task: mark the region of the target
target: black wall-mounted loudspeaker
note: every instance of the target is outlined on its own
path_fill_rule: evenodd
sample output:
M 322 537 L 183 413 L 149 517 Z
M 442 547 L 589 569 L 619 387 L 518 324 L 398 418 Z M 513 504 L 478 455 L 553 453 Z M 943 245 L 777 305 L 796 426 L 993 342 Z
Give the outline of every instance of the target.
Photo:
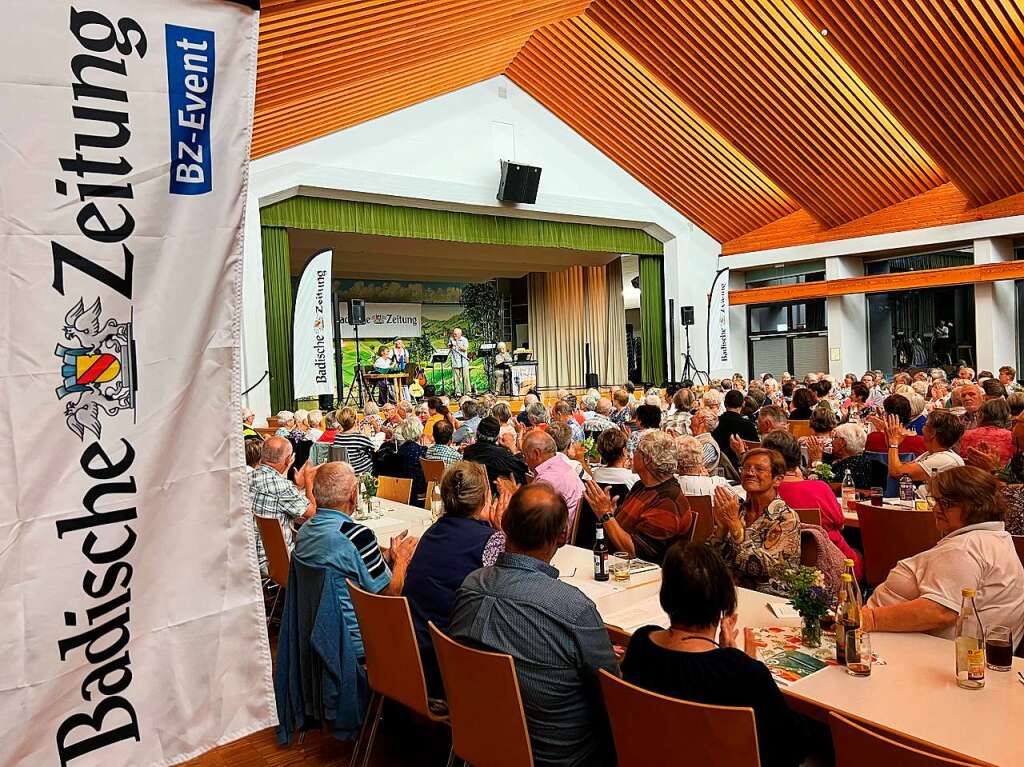
M 683 326 L 692 326 L 694 323 L 694 306 L 690 305 L 691 306 L 681 306 L 681 321 Z
M 353 326 L 360 326 L 366 324 L 365 303 L 363 299 L 351 299 L 349 302 L 349 324 Z
M 542 168 L 514 163 L 506 160 L 501 160 L 501 173 L 498 191 L 496 196 L 498 201 L 533 204 L 536 200 Z

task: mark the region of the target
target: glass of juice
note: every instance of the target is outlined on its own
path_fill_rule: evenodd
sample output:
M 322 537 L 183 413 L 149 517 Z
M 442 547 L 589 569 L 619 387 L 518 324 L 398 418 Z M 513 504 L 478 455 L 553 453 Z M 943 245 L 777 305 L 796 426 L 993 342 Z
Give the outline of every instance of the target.
M 989 669 L 1000 671 L 1011 671 L 1013 647 L 1011 629 L 1005 626 L 997 625 L 989 628 L 985 635 L 986 664 Z

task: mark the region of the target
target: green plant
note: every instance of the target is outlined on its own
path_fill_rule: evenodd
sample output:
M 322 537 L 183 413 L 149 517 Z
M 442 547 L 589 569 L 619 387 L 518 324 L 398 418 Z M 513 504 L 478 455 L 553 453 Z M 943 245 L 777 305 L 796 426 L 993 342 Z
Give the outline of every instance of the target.
M 601 458 L 596 447 L 596 441 L 592 436 L 584 439 L 581 444 L 588 462 L 595 463 Z
M 463 317 L 465 321 L 467 335 L 480 341 L 490 341 L 497 340 L 499 331 L 498 322 L 498 294 L 496 281 L 491 280 L 486 282 L 467 284 L 463 286 L 460 304 L 464 307 Z
M 832 602 L 832 594 L 824 587 L 824 576 L 817 568 L 801 565 L 794 568 L 787 567 L 778 572 L 776 577 L 785 587 L 786 594 L 794 608 L 805 619 L 819 619 L 829 613 Z
M 835 481 L 835 477 L 833 469 L 831 465 L 825 463 L 821 463 L 813 468 L 813 474 L 817 475 L 818 479 L 830 483 Z
M 359 481 L 361 486 L 362 492 L 365 497 L 375 497 L 377 493 L 378 483 L 377 477 L 370 473 L 366 473 L 359 476 Z

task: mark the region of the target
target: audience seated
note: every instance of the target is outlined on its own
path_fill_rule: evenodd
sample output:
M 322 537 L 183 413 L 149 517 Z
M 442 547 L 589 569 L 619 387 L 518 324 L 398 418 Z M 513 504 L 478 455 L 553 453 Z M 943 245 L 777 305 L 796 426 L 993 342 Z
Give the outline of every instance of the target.
M 1015 452 L 1013 435 L 1010 430 L 1011 423 L 1009 406 L 1004 398 L 984 401 L 978 410 L 977 426 L 965 432 L 960 441 L 959 450 L 960 456 L 965 456 L 974 448 L 984 445 L 995 450 L 1002 465 L 1010 461 Z
M 346 452 L 347 461 L 358 475 L 369 473 L 373 468 L 373 460 L 374 446 L 372 440 L 360 427 L 356 410 L 350 407 L 344 407 L 338 413 L 339 429 L 336 433 L 332 445 L 344 447 Z
M 447 470 L 440 486 L 445 514 L 425 531 L 409 564 L 402 595 L 408 598 L 431 696 L 443 697 L 443 690 L 427 623 L 431 621 L 442 631 L 446 631 L 457 591 L 466 577 L 475 570 L 495 564 L 499 553 L 505 550 L 505 535 L 500 529 L 501 519 L 509 500 L 508 493 L 493 499 L 486 471 L 482 465 L 461 460 Z M 435 424 L 435 431 L 446 423 Z
M 1004 522 L 1006 531 L 1013 535 L 1024 535 L 1024 412 L 1014 417 L 1012 433 L 1014 454 L 1007 465 L 1002 464 L 998 451 L 982 444 L 972 448 L 965 455 L 966 462 L 991 474 L 997 474 L 1001 486 L 1000 493 L 1006 507 Z
M 703 446 L 696 438 L 688 436 L 676 437 L 675 447 L 677 464 L 677 479 L 685 496 L 704 496 L 713 497 L 715 487 L 724 487 L 744 498 L 742 487 L 734 487 L 725 478 L 715 475 L 709 475 L 704 463 L 704 453 Z
M 332 444 L 339 429 L 339 424 L 337 416 L 335 412 L 331 411 L 326 414 L 324 419 L 325 423 L 325 429 L 316 442 Z
M 776 450 L 757 448 L 744 454 L 741 466 L 741 481 L 747 497 L 743 503 L 734 493 L 720 487 L 715 489 L 713 504 L 717 527 L 711 543 L 717 547 L 732 570 L 738 585 L 759 590 L 779 591 L 779 587 L 769 581 L 781 567 L 800 565 L 800 545 L 799 518 L 783 499 L 778 497 L 778 489 L 786 472 L 785 460 Z
M 845 481 L 846 472 L 850 472 L 855 487 L 859 490 L 866 490 L 880 485 L 882 472 L 886 470 L 880 463 L 863 455 L 866 435 L 860 424 L 846 423 L 838 426 L 833 430 L 831 444 L 831 456 L 825 456 L 826 461 L 830 458 L 835 481 L 841 482 Z
M 984 401 L 984 392 L 977 384 L 969 383 L 956 388 L 955 392 L 964 411 L 960 418 L 965 431 L 977 427 L 978 411 Z
M 792 509 L 803 509 L 818 508 L 821 513 L 821 525 L 834 545 L 848 558 L 854 560 L 857 578 L 861 577 L 861 556 L 846 541 L 841 534 L 844 524 L 843 512 L 835 495 L 828 484 L 818 479 L 805 479 L 800 470 L 801 451 L 798 440 L 789 432 L 779 430 L 765 436 L 762 443 L 765 448 L 776 451 L 783 457 L 786 470 L 783 480 L 777 488 L 778 496 Z
M 454 431 L 450 422 L 442 419 L 435 422 L 433 426 L 433 443 L 426 450 L 424 458 L 428 460 L 439 460 L 444 462 L 447 467 L 463 458 L 459 451 L 451 446 Z
M 807 388 L 798 388 L 794 390 L 792 399 L 793 407 L 789 414 L 790 420 L 809 420 L 812 414 L 816 401 L 813 391 Z
M 291 523 L 312 516 L 316 508 L 313 499 L 311 479 L 317 470 L 309 463 L 296 473 L 294 482 L 286 477 L 294 459 L 294 450 L 290 440 L 280 436 L 273 436 L 263 442 L 260 454 L 260 463 L 249 475 L 249 485 L 253 514 L 263 517 L 274 518 L 281 524 L 286 545 L 292 546 Z M 262 573 L 266 573 L 266 557 L 260 536 L 256 534 L 259 567 Z
M 704 544 L 675 544 L 669 549 L 663 564 L 660 604 L 670 620 L 669 629 L 649 625 L 634 632 L 622 663 L 623 677 L 629 682 L 662 695 L 710 705 L 753 708 L 761 764 L 765 767 L 796 767 L 807 755 L 808 733 L 805 721 L 789 709 L 777 683 L 764 665 L 746 655 L 738 646 L 737 595 L 728 567 L 716 551 Z
M 813 410 L 808 424 L 812 434 L 808 436 L 799 437 L 799 442 L 803 456 L 811 463 L 809 459 L 811 455 L 820 456 L 831 452 L 831 435 L 837 423 L 835 412 L 826 402 L 820 402 Z
M 471 441 L 474 437 L 481 418 L 479 414 L 479 408 L 476 402 L 472 400 L 467 400 L 460 406 L 461 418 L 461 424 L 455 432 L 452 441 L 457 445 L 465 444 Z
M 251 473 L 260 465 L 262 448 L 263 442 L 258 439 L 244 439 L 244 445 L 247 473 Z
M 900 394 L 891 394 L 883 400 L 882 405 L 885 416 L 896 416 L 903 430 L 899 444 L 899 453 L 919 456 L 927 450 L 923 438 L 907 425 L 910 423 L 912 409 L 908 398 Z M 876 430 L 867 435 L 865 446 L 867 452 L 887 453 L 887 435 L 885 431 L 886 425 L 884 418 L 872 418 L 870 422 Z
M 888 458 L 889 476 L 898 479 L 905 473 L 916 482 L 924 482 L 933 475 L 951 468 L 964 465 L 964 461 L 953 449 L 960 439 L 964 431 L 963 421 L 947 410 L 935 410 L 928 417 L 922 438 L 927 451 L 919 456 L 913 461 L 908 463 L 902 462 L 899 456 L 899 446 L 905 435 L 905 431 L 897 416 L 889 415 L 886 427 L 886 433 L 888 440 Z
M 565 501 L 569 515 L 569 530 L 572 528 L 584 488 L 578 469 L 574 467 L 563 457 L 559 456 L 555 440 L 547 432 L 537 429 L 526 433 L 522 443 L 522 456 L 532 475 L 531 482 L 536 481 L 545 482 L 555 489 Z
M 648 433 L 656 432 L 660 426 L 662 415 L 660 407 L 652 404 L 644 404 L 637 407 L 635 412 L 636 428 L 630 435 L 627 445 L 628 452 L 632 457 L 640 440 Z
M 351 466 L 343 462 L 329 462 L 320 466 L 314 475 L 312 492 L 316 500 L 316 513 L 303 525 L 292 555 L 303 564 L 314 567 L 333 569 L 343 577 L 336 580 L 337 594 L 356 654 L 360 657 L 364 656 L 362 640 L 345 578 L 349 579 L 366 591 L 391 595 L 401 594 L 408 565 L 416 548 L 417 539 L 403 532 L 391 540 L 386 556 L 381 551 L 374 532 L 351 519 L 358 497 L 358 480 Z
M 486 468 L 493 493 L 497 492 L 496 482 L 499 477 L 509 479 L 517 484 L 525 484 L 528 468 L 522 457 L 497 442 L 501 428 L 495 417 L 486 417 L 478 425 L 476 442 L 465 449 L 463 453 L 463 459 L 481 464 Z
M 539 767 L 573 767 L 613 765 L 615 760 L 596 675 L 600 668 L 618 674 L 618 665 L 602 620 L 593 602 L 576 588 L 559 580 L 559 572 L 548 563 L 565 540 L 568 512 L 563 497 L 546 484 L 521 487 L 511 498 L 501 524 L 506 536 L 506 550 L 498 555 L 495 565 L 471 572 L 458 590 L 448 632 L 459 642 L 513 656 L 535 763 Z
M 595 446 L 601 458 L 601 465 L 592 468 L 592 477 L 594 481 L 603 486 L 619 486 L 623 488 L 622 494 L 629 490 L 639 479 L 631 468 L 631 463 L 627 450 L 627 438 L 623 430 L 615 428 L 601 433 L 596 440 Z
M 735 436 L 741 439 L 754 442 L 758 441 L 758 432 L 754 424 L 740 412 L 742 408 L 744 399 L 742 392 L 733 389 L 725 393 L 723 404 L 725 409 L 718 419 L 718 424 L 711 433 L 713 438 L 724 455 L 735 465 L 739 460 L 730 445 L 730 439 Z
M 584 431 L 582 425 L 574 418 L 575 410 L 566 400 L 560 400 L 553 405 L 552 412 L 552 422 L 565 424 L 569 428 L 571 440 L 574 442 L 582 441 L 585 437 Z
M 624 551 L 635 557 L 660 564 L 668 548 L 675 542 L 687 536 L 693 523 L 693 515 L 675 475 L 677 464 L 674 439 L 664 432 L 652 431 L 642 438 L 633 457 L 633 469 L 639 479 L 624 497 L 618 510 L 610 493 L 592 480 L 587 483 L 585 498 L 594 515 L 604 527 L 606 537 L 612 550 Z
M 386 465 L 382 466 L 379 474 L 399 478 L 412 479 L 412 498 L 422 497 L 426 490 L 426 482 L 420 461 L 425 456 L 426 448 L 422 443 L 424 439 L 423 426 L 417 418 L 409 417 L 395 429 L 395 439 L 398 443 L 392 460 Z
M 975 600 L 983 626 L 1002 625 L 1010 627 L 1016 642 L 1024 633 L 1024 569 L 1002 521 L 1004 512 L 995 479 L 980 469 L 963 465 L 936 474 L 928 480 L 928 489 L 935 502 L 933 511 L 937 529 L 943 537 L 933 548 L 899 562 L 882 585 L 875 590 L 862 613 L 862 628 L 866 631 L 923 631 L 950 639 L 954 638 L 955 622 L 961 606 L 961 588 L 973 588 L 978 593 Z
M 255 417 L 255 413 L 247 407 L 242 406 L 240 410 L 243 436 L 246 439 L 251 439 L 262 440 L 262 436 L 253 427 Z

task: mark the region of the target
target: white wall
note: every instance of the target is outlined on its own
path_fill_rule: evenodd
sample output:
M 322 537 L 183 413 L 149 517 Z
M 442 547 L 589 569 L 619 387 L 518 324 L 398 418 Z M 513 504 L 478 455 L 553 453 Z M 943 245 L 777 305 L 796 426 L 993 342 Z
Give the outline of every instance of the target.
M 702 367 L 706 362 L 706 317 L 707 295 L 720 251 L 718 243 L 667 205 L 506 78 L 498 77 L 252 162 L 246 224 L 244 295 L 244 389 L 254 384 L 267 368 L 266 334 L 258 207 L 297 193 L 439 208 L 620 225 L 639 224 L 665 243 L 666 298 L 697 307 L 698 323 L 691 334 L 694 355 Z M 500 159 L 512 159 L 544 168 L 536 205 L 518 208 L 495 201 Z M 262 417 L 269 411 L 269 387 L 266 380 L 248 396 L 249 405 Z

